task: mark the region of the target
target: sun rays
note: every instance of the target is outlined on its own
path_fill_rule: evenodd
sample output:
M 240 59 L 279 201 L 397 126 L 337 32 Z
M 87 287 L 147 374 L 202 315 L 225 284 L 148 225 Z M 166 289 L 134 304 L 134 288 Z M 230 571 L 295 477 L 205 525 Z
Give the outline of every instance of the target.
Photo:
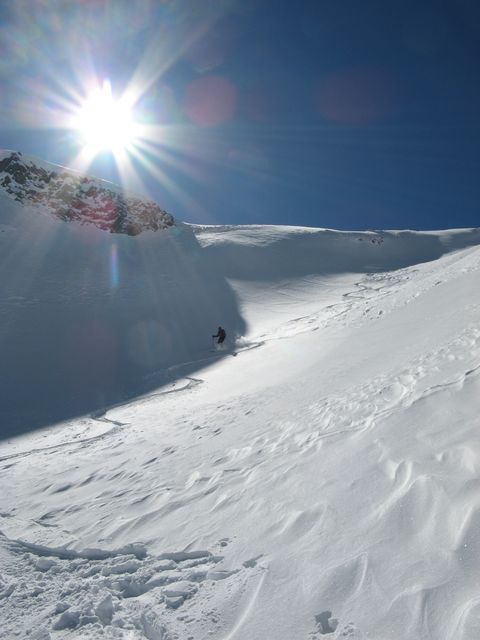
M 218 149 L 216 128 L 231 121 L 237 106 L 237 91 L 219 72 L 222 56 L 218 43 L 214 64 L 194 65 L 201 55 L 210 30 L 233 10 L 234 0 L 220 0 L 216 3 L 196 6 L 165 2 L 152 4 L 149 0 L 142 0 L 133 7 L 128 3 L 89 3 L 63 8 L 61 12 L 50 10 L 41 4 L 17 3 L 11 11 L 19 28 L 8 35 L 19 52 L 25 49 L 25 60 L 18 58 L 18 64 L 26 66 L 26 72 L 21 78 L 22 99 L 5 105 L 4 112 L 23 129 L 56 131 L 49 144 L 56 149 L 47 157 L 82 173 L 96 173 L 116 182 L 118 177 L 122 188 L 158 199 L 162 193 L 171 201 L 179 203 L 181 217 L 197 217 L 200 207 L 193 195 L 185 192 L 193 184 L 206 181 L 205 163 L 222 165 L 228 151 L 221 147 L 221 158 L 213 157 Z M 34 50 L 25 33 L 44 37 L 45 46 Z
M 120 152 L 134 145 L 139 134 L 139 129 L 132 112 L 125 100 L 116 100 L 112 94 L 110 82 L 105 80 L 102 87 L 91 94 L 81 106 L 78 113 L 74 119 L 73 127 L 77 130 L 82 143 L 94 153 L 104 151 Z

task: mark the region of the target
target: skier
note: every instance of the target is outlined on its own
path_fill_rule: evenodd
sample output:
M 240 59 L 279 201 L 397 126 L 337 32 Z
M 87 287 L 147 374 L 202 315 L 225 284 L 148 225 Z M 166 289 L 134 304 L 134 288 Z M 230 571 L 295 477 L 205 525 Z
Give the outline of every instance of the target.
M 216 335 L 212 335 L 212 338 L 217 338 L 217 343 L 218 345 L 222 345 L 226 337 L 226 333 L 224 329 L 220 326 L 219 325 Z

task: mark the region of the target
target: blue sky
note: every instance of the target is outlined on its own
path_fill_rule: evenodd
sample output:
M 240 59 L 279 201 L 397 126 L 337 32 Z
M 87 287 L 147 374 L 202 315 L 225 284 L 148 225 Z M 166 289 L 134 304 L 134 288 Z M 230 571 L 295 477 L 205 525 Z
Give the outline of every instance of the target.
M 478 226 L 480 194 L 480 5 L 472 0 L 435 1 L 315 0 L 293 2 L 266 0 L 79 1 L 21 0 L 0 4 L 0 147 L 14 149 L 68 166 L 82 149 L 78 133 L 65 126 L 64 112 L 87 95 L 86 77 L 109 80 L 116 97 L 133 85 L 136 89 L 135 115 L 151 134 L 132 158 L 128 176 L 118 168 L 112 154 L 104 151 L 95 157 L 87 172 L 108 179 L 123 180 L 125 187 L 143 191 L 180 220 L 201 223 L 243 223 L 307 225 L 342 229 L 403 228 L 427 229 Z

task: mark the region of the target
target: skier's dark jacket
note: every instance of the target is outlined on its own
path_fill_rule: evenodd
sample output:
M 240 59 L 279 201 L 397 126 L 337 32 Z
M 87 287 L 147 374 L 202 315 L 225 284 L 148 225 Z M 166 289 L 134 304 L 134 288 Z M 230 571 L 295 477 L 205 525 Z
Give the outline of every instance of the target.
M 218 338 L 218 341 L 217 341 L 220 345 L 224 341 L 226 337 L 226 333 L 224 329 L 223 328 L 219 326 L 218 329 L 217 334 L 212 336 L 214 338 Z

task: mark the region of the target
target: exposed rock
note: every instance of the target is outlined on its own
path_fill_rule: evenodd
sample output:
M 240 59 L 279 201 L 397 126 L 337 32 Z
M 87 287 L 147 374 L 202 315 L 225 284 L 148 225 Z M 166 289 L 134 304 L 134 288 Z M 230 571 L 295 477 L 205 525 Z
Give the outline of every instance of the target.
M 20 153 L 13 152 L 0 160 L 0 187 L 6 194 L 25 205 L 42 208 L 56 217 L 66 221 L 75 221 L 85 224 L 92 224 L 101 229 L 113 233 L 136 235 L 146 230 L 158 231 L 175 225 L 174 218 L 152 201 L 134 195 L 118 192 L 110 183 L 62 169 L 60 172 L 45 169 L 31 160 L 25 160 Z

